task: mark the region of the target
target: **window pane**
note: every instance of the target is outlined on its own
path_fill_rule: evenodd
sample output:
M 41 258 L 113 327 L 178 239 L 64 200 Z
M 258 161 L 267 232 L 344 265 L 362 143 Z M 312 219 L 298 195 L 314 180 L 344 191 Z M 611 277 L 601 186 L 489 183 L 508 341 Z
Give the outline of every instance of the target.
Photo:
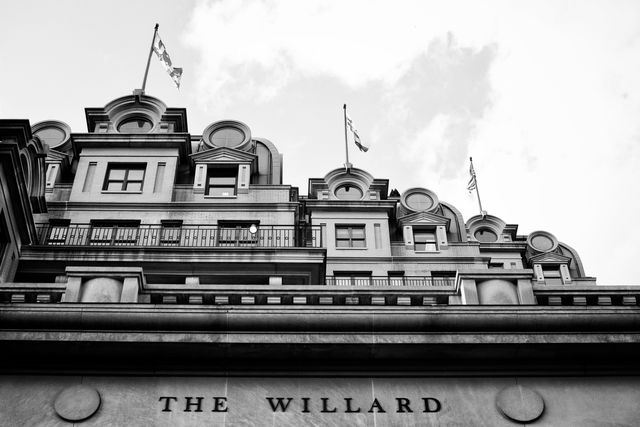
M 349 229 L 346 227 L 336 227 L 336 237 L 339 238 L 349 238 Z
M 245 138 L 245 134 L 240 129 L 229 127 L 223 128 L 217 130 L 211 135 L 210 139 L 213 144 L 219 147 L 234 147 L 239 145 L 243 142 Z
M 363 195 L 362 191 L 358 187 L 350 185 L 342 185 L 335 190 L 335 194 L 337 198 L 344 200 L 360 200 Z
M 143 180 L 144 170 L 140 169 L 131 169 L 130 171 L 129 169 L 128 180 L 131 181 L 135 181 L 135 180 L 139 181 Z
M 414 240 L 416 243 L 419 242 L 435 242 L 435 233 L 425 232 L 419 231 L 421 232 L 415 232 L 414 235 Z
M 352 247 L 365 247 L 365 240 L 352 240 Z
M 349 247 L 350 241 L 348 240 L 336 240 L 336 246 L 339 247 Z
M 227 196 L 233 196 L 235 193 L 235 187 L 210 187 L 208 193 L 206 194 L 213 196 L 218 196 L 222 197 Z
M 365 235 L 365 232 L 364 227 L 353 227 L 352 230 L 352 236 L 355 240 L 357 238 L 361 239 L 364 239 Z
M 421 211 L 429 209 L 433 206 L 433 200 L 427 194 L 417 193 L 413 193 L 406 198 L 406 202 L 409 207 L 416 211 Z
M 126 187 L 125 191 L 141 191 L 142 189 L 142 182 L 129 182 Z
M 126 169 L 117 169 L 113 168 L 115 169 L 110 169 L 109 174 L 109 180 L 124 180 L 125 174 Z
M 109 182 L 106 189 L 108 191 L 122 191 L 123 182 L 119 182 L 117 181 L 115 182 Z
M 209 185 L 216 186 L 235 186 L 236 181 L 235 177 L 210 177 L 209 180 Z

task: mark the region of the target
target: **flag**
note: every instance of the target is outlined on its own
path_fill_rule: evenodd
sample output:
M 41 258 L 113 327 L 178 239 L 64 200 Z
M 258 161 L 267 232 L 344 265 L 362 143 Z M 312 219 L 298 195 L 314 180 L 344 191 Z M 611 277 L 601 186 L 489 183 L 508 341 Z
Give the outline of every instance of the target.
M 477 188 L 477 184 L 475 170 L 474 170 L 472 162 L 470 164 L 470 170 L 469 170 L 471 177 L 469 181 L 467 186 L 467 190 L 470 192 L 475 189 Z
M 156 54 L 158 58 L 165 68 L 178 89 L 180 86 L 180 82 L 183 70 L 182 68 L 174 67 L 164 44 L 160 38 L 159 34 L 156 31 L 153 43 L 153 50 Z
M 366 152 L 368 151 L 369 147 L 364 144 L 363 144 L 355 127 L 352 120 L 349 115 L 345 113 L 346 115 L 346 121 L 350 131 L 353 133 L 354 141 L 356 145 L 361 151 Z

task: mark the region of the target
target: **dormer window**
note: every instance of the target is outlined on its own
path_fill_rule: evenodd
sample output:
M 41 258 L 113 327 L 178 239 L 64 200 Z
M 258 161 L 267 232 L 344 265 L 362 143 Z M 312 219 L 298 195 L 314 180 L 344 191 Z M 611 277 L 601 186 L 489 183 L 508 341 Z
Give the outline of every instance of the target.
M 135 134 L 148 133 L 153 127 L 153 123 L 149 119 L 142 117 L 131 117 L 124 120 L 119 123 L 117 128 L 119 133 L 131 133 Z
M 438 250 L 437 244 L 436 231 L 435 229 L 430 229 L 414 228 L 413 232 L 414 244 L 414 250 L 417 252 L 432 252 Z
M 103 189 L 104 191 L 125 192 L 142 192 L 143 186 L 146 164 L 134 163 L 110 163 L 108 166 Z
M 226 166 L 221 166 L 217 165 L 214 167 L 209 167 L 207 171 L 207 175 L 205 195 L 216 197 L 232 197 L 236 195 L 238 171 L 238 165 Z
M 363 196 L 363 192 L 359 187 L 352 185 L 348 184 L 344 184 L 335 189 L 335 194 L 338 199 L 345 200 L 361 200 Z

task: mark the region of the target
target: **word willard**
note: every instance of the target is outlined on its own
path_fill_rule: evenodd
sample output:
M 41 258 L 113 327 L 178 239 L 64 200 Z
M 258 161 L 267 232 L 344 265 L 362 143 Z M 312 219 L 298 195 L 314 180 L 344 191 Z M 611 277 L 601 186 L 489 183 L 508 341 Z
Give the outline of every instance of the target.
M 372 413 L 385 413 L 389 411 L 397 413 L 411 413 L 415 412 L 430 413 L 440 412 L 442 405 L 438 399 L 431 397 L 422 397 L 418 403 L 412 403 L 410 399 L 403 397 L 396 397 L 393 402 L 383 401 L 384 405 L 376 398 L 364 407 L 353 402 L 353 398 L 347 397 L 341 405 L 334 402 L 329 398 L 324 397 L 314 401 L 308 397 L 304 397 L 297 399 L 290 397 L 265 397 L 266 402 L 273 412 L 298 411 L 302 413 L 318 412 L 323 413 L 359 413 L 363 412 Z M 202 396 L 192 396 L 180 398 L 173 396 L 163 396 L 159 398 L 163 412 L 228 412 L 229 408 L 226 397 L 213 397 L 209 400 Z

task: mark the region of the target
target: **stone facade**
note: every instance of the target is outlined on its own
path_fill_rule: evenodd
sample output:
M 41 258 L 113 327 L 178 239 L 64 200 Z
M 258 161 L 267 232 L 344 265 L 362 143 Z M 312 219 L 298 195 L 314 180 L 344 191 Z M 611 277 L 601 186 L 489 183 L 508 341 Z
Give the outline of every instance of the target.
M 215 121 L 198 135 L 189 133 L 184 109 L 167 107 L 161 100 L 139 93 L 114 100 L 102 108 L 86 108 L 88 133 L 75 133 L 63 122 L 0 121 L 0 337 L 4 350 L 0 383 L 0 425 L 124 425 L 512 425 L 517 422 L 544 425 L 634 425 L 639 417 L 637 357 L 640 353 L 640 287 L 599 285 L 585 273 L 577 251 L 544 230 L 520 236 L 518 227 L 490 214 L 467 218 L 430 188 L 415 187 L 399 192 L 389 190 L 389 182 L 356 168 L 338 168 L 310 181 L 306 195 L 282 182 L 283 158 L 272 141 L 251 135 L 250 127 L 240 121 Z

